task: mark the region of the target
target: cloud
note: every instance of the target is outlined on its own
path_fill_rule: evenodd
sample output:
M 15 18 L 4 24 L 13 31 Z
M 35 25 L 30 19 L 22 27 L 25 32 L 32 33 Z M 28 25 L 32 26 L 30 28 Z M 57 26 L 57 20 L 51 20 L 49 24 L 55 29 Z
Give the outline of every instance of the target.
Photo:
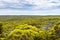
M 44 11 L 40 10 L 35 11 L 37 10 L 30 11 L 32 10 L 29 11 L 25 10 L 12 10 L 8 9 L 10 10 L 6 9 L 2 10 L 4 9 L 0 10 L 0 15 L 60 15 L 60 9 L 48 10 L 42 10 Z
M 0 0 L 0 9 L 5 9 L 3 8 L 8 9 L 13 9 L 26 10 L 41 10 L 44 9 L 42 10 L 47 9 L 53 9 L 60 8 L 60 0 Z
M 19 0 L 1 0 L 8 3 L 19 3 Z

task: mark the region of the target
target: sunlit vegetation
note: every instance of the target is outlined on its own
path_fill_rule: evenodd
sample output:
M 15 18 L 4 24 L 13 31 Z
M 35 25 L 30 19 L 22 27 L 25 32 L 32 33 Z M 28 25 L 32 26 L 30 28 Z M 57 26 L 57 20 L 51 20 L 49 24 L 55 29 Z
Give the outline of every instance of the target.
M 60 16 L 0 16 L 0 40 L 60 40 Z

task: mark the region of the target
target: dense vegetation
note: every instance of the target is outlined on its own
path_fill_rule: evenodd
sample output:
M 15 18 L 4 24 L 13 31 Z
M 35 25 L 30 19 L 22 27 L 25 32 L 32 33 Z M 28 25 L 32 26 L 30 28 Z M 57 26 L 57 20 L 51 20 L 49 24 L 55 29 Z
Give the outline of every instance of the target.
M 0 40 L 60 40 L 60 16 L 0 16 Z

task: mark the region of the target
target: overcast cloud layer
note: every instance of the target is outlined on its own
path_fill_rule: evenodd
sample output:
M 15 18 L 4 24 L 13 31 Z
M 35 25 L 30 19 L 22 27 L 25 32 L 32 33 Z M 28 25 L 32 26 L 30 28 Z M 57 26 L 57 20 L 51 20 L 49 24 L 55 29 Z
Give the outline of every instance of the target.
M 0 15 L 60 15 L 60 0 L 0 0 Z
M 60 0 L 0 0 L 0 9 L 4 9 L 2 8 L 9 9 L 18 9 L 22 10 L 23 8 L 23 10 L 30 9 L 28 10 L 34 9 L 32 10 L 39 9 L 37 10 L 41 9 L 39 10 L 44 9 L 53 9 L 60 8 Z

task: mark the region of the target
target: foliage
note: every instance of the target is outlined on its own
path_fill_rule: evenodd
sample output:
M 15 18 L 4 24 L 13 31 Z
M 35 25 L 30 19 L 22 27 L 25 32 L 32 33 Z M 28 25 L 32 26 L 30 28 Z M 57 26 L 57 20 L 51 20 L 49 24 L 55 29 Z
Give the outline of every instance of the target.
M 60 16 L 0 16 L 0 40 L 60 40 Z

